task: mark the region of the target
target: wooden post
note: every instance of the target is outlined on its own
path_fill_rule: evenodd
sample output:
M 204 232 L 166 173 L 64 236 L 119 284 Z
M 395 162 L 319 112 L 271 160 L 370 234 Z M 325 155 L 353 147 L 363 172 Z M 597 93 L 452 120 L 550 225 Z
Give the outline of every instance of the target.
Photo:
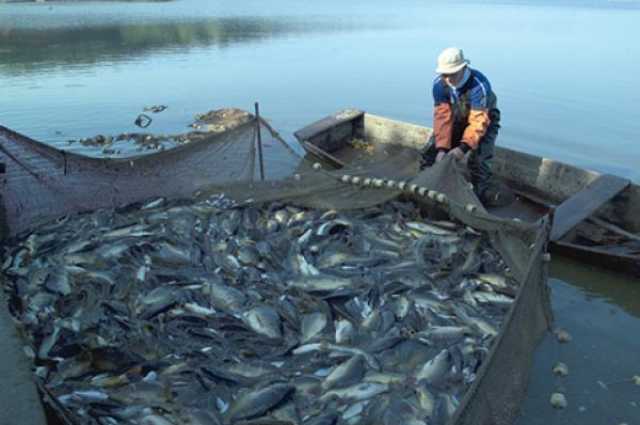
M 258 102 L 255 102 L 255 111 L 257 130 L 257 134 L 258 154 L 259 158 L 260 172 L 261 180 L 264 181 L 264 168 L 262 148 L 261 137 L 260 123 L 259 106 Z

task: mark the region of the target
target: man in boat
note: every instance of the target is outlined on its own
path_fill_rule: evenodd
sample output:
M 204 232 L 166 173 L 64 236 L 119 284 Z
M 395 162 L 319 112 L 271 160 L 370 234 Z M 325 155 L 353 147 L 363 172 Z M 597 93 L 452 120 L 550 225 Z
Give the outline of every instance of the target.
M 477 70 L 469 67 L 469 61 L 465 59 L 462 49 L 451 47 L 443 50 L 438 57 L 436 72 L 439 74 L 433 84 L 434 111 L 433 124 L 435 144 L 423 154 L 423 165 L 428 166 L 449 156 L 461 161 L 466 157 L 475 193 L 483 203 L 490 203 L 495 195 L 490 195 L 489 182 L 492 175 L 491 166 L 495 142 L 499 127 L 500 113 L 497 107 L 497 99 L 487 78 Z

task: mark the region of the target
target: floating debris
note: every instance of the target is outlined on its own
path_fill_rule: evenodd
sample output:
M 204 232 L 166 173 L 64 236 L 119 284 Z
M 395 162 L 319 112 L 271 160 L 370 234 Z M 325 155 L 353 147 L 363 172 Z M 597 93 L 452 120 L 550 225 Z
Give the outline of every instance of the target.
M 144 108 L 143 110 L 146 112 L 159 113 L 167 109 L 168 107 L 165 105 L 152 105 L 154 106 L 149 106 Z
M 599 385 L 608 390 L 608 385 L 611 385 L 625 383 L 632 383 L 635 385 L 639 385 L 640 387 L 640 375 L 634 375 L 632 378 L 613 381 L 605 383 L 601 381 L 597 381 Z
M 565 363 L 559 362 L 553 367 L 552 372 L 557 376 L 567 376 L 569 373 L 569 369 L 567 365 Z
M 153 122 L 152 118 L 145 114 L 139 114 L 133 123 L 137 126 L 142 128 L 146 128 Z
M 553 407 L 557 409 L 563 409 L 567 407 L 568 403 L 564 394 L 560 393 L 553 393 L 550 398 L 550 402 Z
M 554 333 L 559 343 L 567 343 L 573 340 L 571 336 L 566 330 L 560 329 L 556 329 Z
M 400 413 L 403 423 L 446 424 L 472 384 L 514 299 L 518 287 L 486 235 L 453 222 L 426 222 L 413 205 L 396 201 L 370 208 L 346 212 L 311 210 L 281 203 L 237 205 L 223 194 L 195 201 L 174 201 L 158 198 L 117 210 L 104 209 L 53 222 L 22 236 L 6 249 L 3 269 L 11 299 L 11 312 L 23 327 L 28 351 L 37 364 L 36 377 L 74 422 L 171 424 L 184 423 L 237 423 L 254 420 L 273 423 L 320 423 L 324 420 L 369 421 L 388 410 Z

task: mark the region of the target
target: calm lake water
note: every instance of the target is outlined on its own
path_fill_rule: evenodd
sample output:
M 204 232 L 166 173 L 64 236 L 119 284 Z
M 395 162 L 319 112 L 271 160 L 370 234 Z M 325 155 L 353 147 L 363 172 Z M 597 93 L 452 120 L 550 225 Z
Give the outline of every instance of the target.
M 498 95 L 503 127 L 498 144 L 640 181 L 640 85 L 640 1 L 595 1 L 429 2 L 413 0 L 387 1 L 370 0 L 306 2 L 287 0 L 272 2 L 247 1 L 185 0 L 167 3 L 86 3 L 0 4 L 0 123 L 41 141 L 90 154 L 100 153 L 66 141 L 95 135 L 140 131 L 132 122 L 146 105 L 165 104 L 170 108 L 155 116 L 149 131 L 164 133 L 184 132 L 196 113 L 227 106 L 251 110 L 255 100 L 260 102 L 262 114 L 293 144 L 292 131 L 344 107 L 354 107 L 389 117 L 431 126 L 432 103 L 430 89 L 437 52 L 450 45 L 461 46 L 474 65 L 489 77 Z M 640 352 L 640 282 L 563 261 L 554 261 L 552 285 L 557 323 L 573 332 L 574 342 L 561 346 L 547 337 L 536 354 L 528 400 L 524 404 L 520 425 L 559 423 L 611 424 L 640 422 L 640 388 L 628 382 L 600 386 L 640 375 L 637 359 Z M 566 410 L 554 412 L 548 404 L 551 391 L 565 390 L 570 404 Z M 560 381 L 549 372 L 556 361 L 566 361 L 572 373 Z

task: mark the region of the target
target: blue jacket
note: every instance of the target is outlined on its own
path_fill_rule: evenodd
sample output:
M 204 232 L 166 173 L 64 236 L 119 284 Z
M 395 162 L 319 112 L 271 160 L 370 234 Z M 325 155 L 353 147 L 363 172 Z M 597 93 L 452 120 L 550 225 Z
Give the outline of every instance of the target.
M 461 142 L 465 143 L 470 149 L 476 149 L 491 123 L 490 111 L 496 108 L 497 100 L 495 95 L 487 78 L 477 70 L 470 68 L 470 77 L 461 88 L 457 89 L 449 86 L 440 75 L 434 80 L 433 87 L 434 109 L 434 132 L 436 144 L 436 148 L 449 150 L 452 146 L 452 137 L 454 126 L 464 126 Z

